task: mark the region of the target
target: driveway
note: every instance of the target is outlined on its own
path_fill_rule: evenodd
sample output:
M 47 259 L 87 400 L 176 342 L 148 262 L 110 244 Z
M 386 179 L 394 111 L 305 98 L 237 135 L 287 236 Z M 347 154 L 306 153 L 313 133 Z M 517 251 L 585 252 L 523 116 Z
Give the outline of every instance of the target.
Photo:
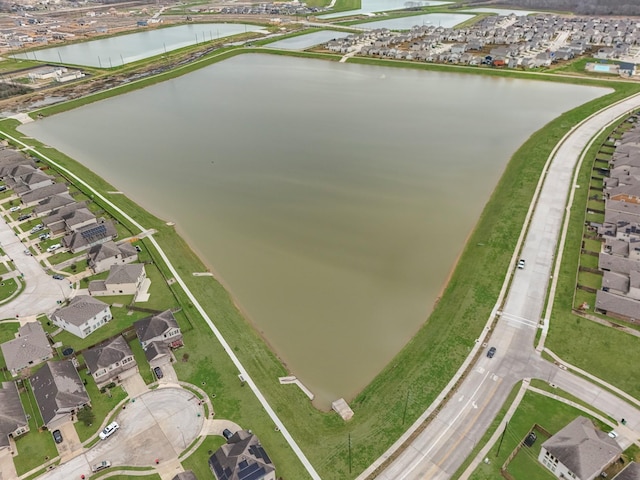
M 63 442 L 56 444 L 59 454 L 63 460 L 73 455 L 78 450 L 82 450 L 82 445 L 72 421 L 68 421 L 58 427 L 63 438 Z
M 12 480 L 19 477 L 18 476 L 13 462 L 13 458 L 9 450 L 5 448 L 0 450 L 0 480 Z
M 47 275 L 35 257 L 24 254 L 26 248 L 15 233 L 4 220 L 0 220 L 0 244 L 8 257 L 14 262 L 17 271 L 23 273 L 26 284 L 24 291 L 13 300 L 4 305 L 0 306 L 0 318 L 8 318 L 32 316 L 42 313 L 50 313 L 58 306 L 57 301 L 67 299 L 72 292 L 68 280 L 54 280 L 51 276 Z
M 148 387 L 142 378 L 139 372 L 136 373 L 122 380 L 122 386 L 127 393 L 130 398 L 135 398 L 149 391 Z
M 121 425 L 119 430 L 106 440 L 100 441 L 88 451 L 40 477 L 47 480 L 66 480 L 90 475 L 92 465 L 108 459 L 114 466 L 154 466 L 157 460 L 161 463 L 172 461 L 198 436 L 204 423 L 204 414 L 202 406 L 198 405 L 198 398 L 187 390 L 176 388 L 164 388 L 148 392 L 126 404 L 115 420 Z

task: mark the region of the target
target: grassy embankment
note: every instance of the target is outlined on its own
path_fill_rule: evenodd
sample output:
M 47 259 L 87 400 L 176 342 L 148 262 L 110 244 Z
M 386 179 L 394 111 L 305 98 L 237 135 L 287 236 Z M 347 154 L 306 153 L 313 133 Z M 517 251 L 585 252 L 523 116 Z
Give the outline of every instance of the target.
M 487 319 L 499 290 L 541 168 L 552 148 L 570 127 L 589 114 L 638 90 L 638 86 L 629 84 L 606 84 L 617 87 L 617 91 L 564 114 L 536 133 L 516 152 L 486 207 L 461 257 L 457 268 L 443 296 L 426 325 L 384 370 L 351 404 L 355 412 L 354 419 L 347 426 L 334 415 L 317 412 L 298 389 L 278 385 L 276 378 L 287 372 L 256 333 L 242 318 L 223 288 L 211 277 L 192 277 L 192 272 L 205 270 L 204 266 L 172 228 L 168 227 L 121 195 L 109 197 L 146 227 L 158 229 L 157 239 L 167 252 L 171 252 L 175 267 L 221 330 L 280 416 L 323 476 L 334 479 L 351 478 L 374 460 L 431 402 L 442 389 L 469 351 Z M 255 431 L 262 439 L 287 478 L 304 478 L 299 465 L 247 389 L 240 386 L 234 368 L 181 291 L 174 286 L 176 297 L 181 298 L 191 329 L 184 334 L 189 360 L 175 365 L 180 377 L 218 395 L 213 404 L 218 417 L 230 418 Z M 47 154 L 68 167 L 102 192 L 116 190 L 94 174 L 58 152 L 48 149 Z M 353 472 L 349 474 L 347 441 L 351 433 Z M 407 391 L 411 397 L 404 415 Z M 389 65 L 397 62 L 363 62 Z M 35 140 L 25 139 L 27 143 L 38 144 Z

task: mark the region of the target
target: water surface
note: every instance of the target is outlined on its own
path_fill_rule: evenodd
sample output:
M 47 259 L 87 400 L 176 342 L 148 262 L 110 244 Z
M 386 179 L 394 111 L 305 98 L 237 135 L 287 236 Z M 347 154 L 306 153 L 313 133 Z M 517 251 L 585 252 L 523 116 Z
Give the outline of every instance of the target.
M 316 394 L 322 406 L 339 397 L 352 398 L 387 364 L 425 321 L 459 253 L 512 153 L 536 130 L 562 112 L 608 92 L 598 88 L 502 78 L 390 68 L 255 54 L 243 55 L 163 83 L 28 124 L 20 130 L 68 153 L 163 219 L 176 222 L 189 241 L 226 284 L 247 315 L 290 368 Z
M 433 13 L 427 14 L 388 19 L 372 22 L 361 23 L 356 25 L 369 29 L 386 28 L 393 30 L 408 30 L 417 25 L 429 25 L 440 26 L 446 28 L 451 28 L 473 17 L 475 15 L 464 14 Z
M 140 32 L 39 50 L 16 55 L 15 58 L 34 59 L 41 61 L 105 68 L 109 68 L 126 64 L 195 44 L 243 33 L 261 30 L 264 27 L 253 25 L 226 23 L 194 24 L 154 29 L 141 28 L 145 29 Z
M 348 11 L 332 13 L 318 16 L 321 19 L 328 19 L 363 14 L 368 14 L 376 12 L 392 11 L 405 9 L 414 6 L 438 6 L 453 3 L 448 1 L 428 1 L 386 0 L 362 0 L 360 9 Z
M 324 30 L 293 37 L 281 40 L 268 44 L 267 47 L 291 50 L 302 50 L 321 44 L 325 43 L 331 40 L 343 38 L 348 36 L 352 33 L 346 32 L 341 32 L 330 30 Z

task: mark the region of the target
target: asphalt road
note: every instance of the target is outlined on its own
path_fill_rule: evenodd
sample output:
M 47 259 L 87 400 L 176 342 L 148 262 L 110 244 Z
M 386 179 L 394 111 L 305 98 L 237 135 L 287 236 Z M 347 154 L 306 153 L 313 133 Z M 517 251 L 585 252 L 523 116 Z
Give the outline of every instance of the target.
M 483 355 L 457 391 L 436 417 L 402 454 L 376 478 L 383 480 L 449 479 L 471 452 L 501 408 L 513 386 L 524 378 L 538 378 L 548 381 L 617 419 L 626 418 L 629 429 L 624 431 L 628 438 L 619 438 L 620 443 L 628 444 L 632 437 L 640 437 L 640 411 L 591 383 L 542 359 L 533 347 L 536 332 L 539 326 L 568 194 L 572 184 L 573 170 L 583 149 L 601 129 L 623 114 L 640 106 L 640 97 L 633 97 L 597 114 L 575 129 L 557 151 L 550 166 L 530 223 L 520 256 L 526 260 L 526 269 L 515 271 L 499 320 L 490 338 L 489 345 L 498 348 L 495 357 L 490 359 Z
M 80 479 L 81 475 L 90 476 L 91 466 L 105 460 L 111 461 L 112 466 L 154 466 L 157 460 L 161 463 L 175 459 L 200 433 L 204 424 L 204 412 L 197 399 L 190 391 L 177 388 L 161 388 L 146 393 L 126 404 L 126 408 L 119 413 L 116 419 L 121 428 L 104 441 L 100 441 L 89 450 L 41 476 L 38 480 L 59 480 Z

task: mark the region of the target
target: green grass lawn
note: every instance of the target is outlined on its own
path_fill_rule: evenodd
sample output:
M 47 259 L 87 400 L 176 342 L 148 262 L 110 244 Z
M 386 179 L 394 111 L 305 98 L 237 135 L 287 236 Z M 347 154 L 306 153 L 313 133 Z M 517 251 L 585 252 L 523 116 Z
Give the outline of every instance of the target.
M 602 276 L 597 274 L 582 271 L 578 273 L 578 283 L 583 286 L 599 289 L 602 284 Z
M 147 264 L 145 267 L 146 274 L 148 279 L 151 280 L 151 285 L 149 289 L 150 296 L 148 302 L 136 302 L 135 305 L 139 307 L 152 309 L 162 311 L 178 306 L 178 301 L 174 296 L 166 281 L 156 264 Z
M 505 432 L 503 442 L 498 453 L 498 444 L 494 445 L 487 456 L 492 461 L 489 465 L 482 463 L 471 476 L 471 480 L 493 480 L 501 478 L 500 468 L 513 450 L 525 438 L 535 422 L 553 434 L 554 434 L 580 415 L 586 416 L 579 410 L 550 398 L 528 391 L 511 419 Z M 539 451 L 541 442 L 543 443 L 542 435 L 538 434 L 538 439 L 533 449 L 523 448 L 517 456 L 523 457 L 506 469 L 518 480 L 551 480 L 555 477 L 545 475 L 548 471 L 534 459 Z M 605 427 L 596 421 L 596 427 L 602 428 Z
M 86 382 L 85 387 L 91 400 L 92 409 L 95 415 L 95 421 L 89 426 L 85 425 L 83 422 L 79 421 L 74 424 L 79 437 L 82 443 L 92 435 L 96 433 L 104 420 L 115 407 L 118 403 L 126 398 L 127 394 L 120 386 L 110 389 L 108 393 L 100 393 L 92 376 L 86 373 L 86 369 L 79 372 L 81 378 Z
M 223 437 L 217 436 L 208 436 L 193 454 L 181 462 L 185 470 L 190 470 L 194 472 L 198 480 L 215 480 L 215 478 L 209 467 L 208 462 L 209 457 L 222 445 L 226 443 L 226 441 Z
M 24 382 L 25 390 L 19 394 L 25 411 L 30 417 L 28 421 L 30 429 L 28 433 L 17 438 L 16 441 L 17 449 L 19 454 L 14 458 L 14 463 L 18 474 L 21 475 L 35 468 L 58 455 L 51 432 L 45 430 L 40 432 L 38 429 L 42 424 L 42 419 L 28 381 Z
M 0 282 L 0 303 L 13 295 L 21 286 L 17 284 L 15 278 L 9 278 Z

